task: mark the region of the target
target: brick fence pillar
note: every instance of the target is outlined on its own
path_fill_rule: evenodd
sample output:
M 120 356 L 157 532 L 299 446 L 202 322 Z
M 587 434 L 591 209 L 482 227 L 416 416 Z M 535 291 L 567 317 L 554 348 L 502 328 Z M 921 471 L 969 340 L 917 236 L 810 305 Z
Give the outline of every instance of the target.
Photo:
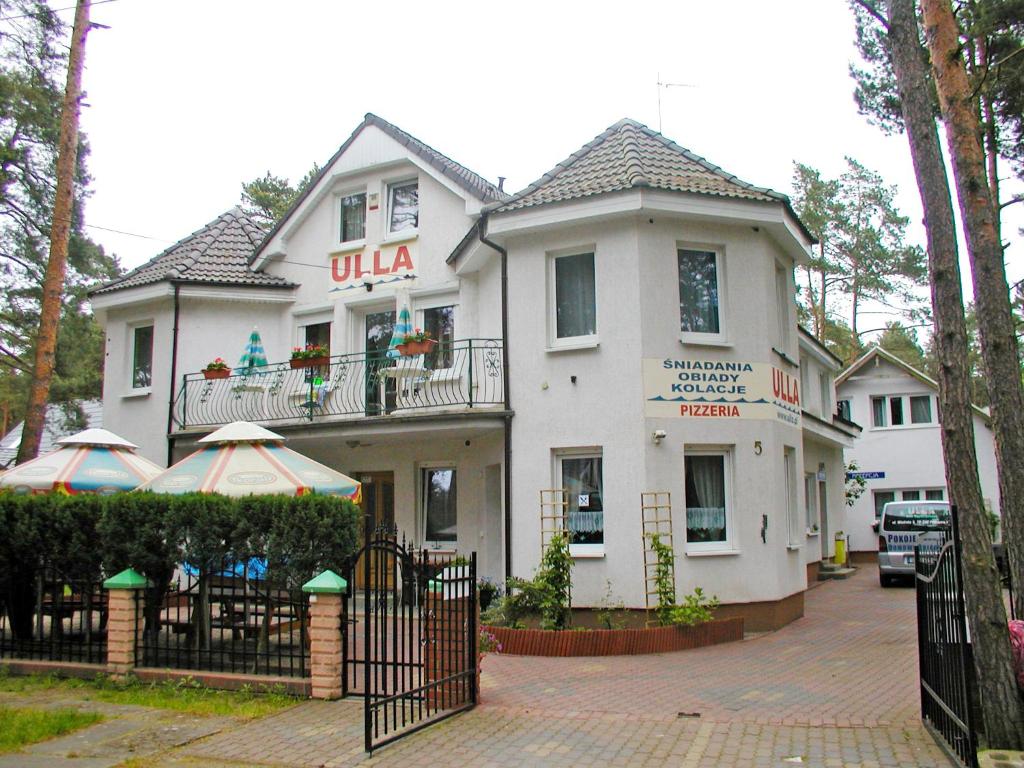
M 470 617 L 478 611 L 468 596 L 446 595 L 442 589 L 433 582 L 426 595 L 426 644 L 423 649 L 426 679 L 430 683 L 436 683 L 448 677 L 467 671 L 477 664 L 477 659 L 469 659 L 470 651 L 468 629 Z M 471 699 L 470 680 L 465 678 L 435 685 L 427 690 L 427 700 L 432 709 L 451 709 L 467 703 Z M 454 591 L 459 588 L 454 585 L 445 585 L 443 589 Z M 479 678 L 477 673 L 477 690 L 479 690 Z
M 104 581 L 104 586 L 108 591 L 107 648 L 107 668 L 113 678 L 123 678 L 132 672 L 136 665 L 136 649 L 144 624 L 143 618 L 144 602 L 141 592 L 147 585 L 147 579 L 132 569 L 127 569 Z
M 347 587 L 347 581 L 328 569 L 301 587 L 309 596 L 311 671 L 311 697 L 318 699 L 336 699 L 342 696 L 342 637 L 341 626 L 342 604 Z

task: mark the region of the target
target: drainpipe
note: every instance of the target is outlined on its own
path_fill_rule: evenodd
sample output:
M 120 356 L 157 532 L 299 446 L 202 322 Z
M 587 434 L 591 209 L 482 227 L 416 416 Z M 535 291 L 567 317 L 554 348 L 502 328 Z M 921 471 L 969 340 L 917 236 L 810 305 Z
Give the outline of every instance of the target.
M 504 432 L 504 550 L 506 582 L 512 575 L 512 545 L 511 541 L 512 523 L 511 457 L 512 453 L 511 440 L 511 416 L 509 368 L 509 352 L 508 281 L 508 254 L 505 248 L 490 240 L 486 237 L 487 223 L 487 213 L 482 213 L 477 228 L 479 241 L 497 251 L 501 258 L 501 327 L 503 346 L 502 364 L 505 419 Z
M 180 298 L 180 285 L 175 282 L 173 304 L 174 308 L 172 336 L 172 350 L 170 376 L 170 390 L 168 407 L 167 430 L 168 440 L 167 457 L 167 467 L 173 463 L 173 448 L 174 442 L 170 435 L 173 427 L 173 415 L 175 400 L 176 373 L 179 330 Z

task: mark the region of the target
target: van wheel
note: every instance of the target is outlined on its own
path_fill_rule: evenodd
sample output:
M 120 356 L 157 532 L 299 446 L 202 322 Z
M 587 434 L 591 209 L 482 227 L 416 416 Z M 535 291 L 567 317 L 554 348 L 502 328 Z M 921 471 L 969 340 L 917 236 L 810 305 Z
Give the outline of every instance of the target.
M 882 588 L 888 588 L 892 586 L 894 582 L 893 580 L 893 576 L 879 573 L 879 581 Z

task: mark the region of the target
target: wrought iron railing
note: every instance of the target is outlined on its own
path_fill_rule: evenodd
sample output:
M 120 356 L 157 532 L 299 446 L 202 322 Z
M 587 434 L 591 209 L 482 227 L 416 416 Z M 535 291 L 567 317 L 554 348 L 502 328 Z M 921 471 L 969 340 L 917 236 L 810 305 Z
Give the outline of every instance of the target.
M 184 374 L 175 402 L 174 417 L 176 429 L 215 426 L 241 420 L 264 422 L 313 421 L 333 417 L 365 417 L 407 414 L 420 411 L 503 405 L 503 344 L 499 339 L 466 339 L 436 345 L 430 354 L 390 359 L 385 353 L 348 354 L 326 358 L 319 364 L 292 361 L 272 364 L 247 371 L 235 369 L 226 378 L 207 378 L 203 372 Z

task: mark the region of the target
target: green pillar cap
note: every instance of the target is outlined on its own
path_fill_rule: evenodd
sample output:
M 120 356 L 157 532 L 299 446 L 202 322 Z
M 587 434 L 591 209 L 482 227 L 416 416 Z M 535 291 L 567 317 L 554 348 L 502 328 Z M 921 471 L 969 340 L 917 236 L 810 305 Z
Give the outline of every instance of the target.
M 429 580 L 427 584 L 427 590 L 431 592 L 443 592 L 443 586 L 442 582 L 434 580 Z
M 316 594 L 340 594 L 347 591 L 347 581 L 330 570 L 326 570 L 303 585 L 301 590 L 305 593 Z
M 146 587 L 150 584 L 146 578 L 133 569 L 129 568 L 103 581 L 103 586 L 107 589 L 130 589 L 128 590 L 141 589 Z

